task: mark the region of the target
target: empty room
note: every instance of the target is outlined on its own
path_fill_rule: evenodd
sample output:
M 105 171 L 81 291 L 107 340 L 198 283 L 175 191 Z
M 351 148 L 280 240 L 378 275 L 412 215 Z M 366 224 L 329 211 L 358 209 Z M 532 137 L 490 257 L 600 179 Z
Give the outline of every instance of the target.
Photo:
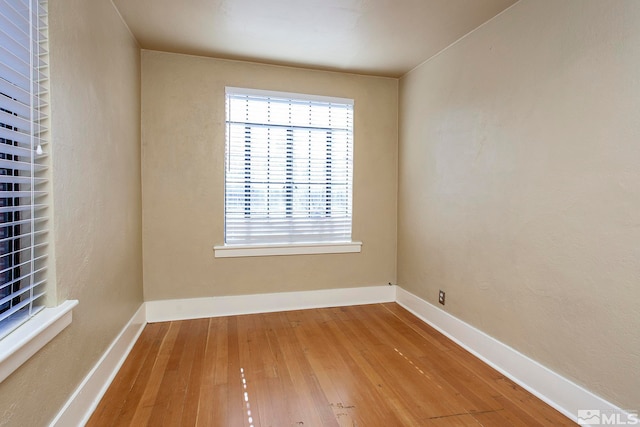
M 0 0 L 0 426 L 38 427 L 107 426 L 483 426 L 640 425 L 640 0 L 182 0 Z

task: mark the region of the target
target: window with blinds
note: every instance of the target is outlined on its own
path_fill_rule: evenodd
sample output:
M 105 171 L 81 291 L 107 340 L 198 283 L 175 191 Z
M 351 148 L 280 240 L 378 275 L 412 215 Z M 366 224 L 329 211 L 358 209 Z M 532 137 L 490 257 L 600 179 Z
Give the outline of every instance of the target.
M 34 0 L 0 0 L 0 338 L 5 336 L 44 307 L 46 262 L 47 256 L 47 226 L 45 161 L 47 114 L 47 17 L 46 2 Z
M 352 223 L 353 136 L 353 100 L 347 99 L 233 88 L 226 88 L 226 101 L 225 228 L 225 245 L 255 245 L 350 242 Z

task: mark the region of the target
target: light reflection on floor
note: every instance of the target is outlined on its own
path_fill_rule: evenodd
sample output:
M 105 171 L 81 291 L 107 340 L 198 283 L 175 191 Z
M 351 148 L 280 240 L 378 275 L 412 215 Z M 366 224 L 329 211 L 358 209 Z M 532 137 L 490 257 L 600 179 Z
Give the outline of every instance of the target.
M 248 419 L 249 427 L 254 427 L 253 421 L 250 404 L 249 400 L 249 396 L 247 390 L 247 382 L 245 376 L 244 369 L 240 368 L 241 377 L 243 386 L 244 394 L 244 400 Z
M 422 375 L 431 380 L 433 379 L 419 367 L 411 360 L 396 348 L 394 348 L 395 352 L 399 354 L 401 356 L 412 366 Z M 443 388 L 438 384 L 435 385 L 439 387 L 437 388 Z

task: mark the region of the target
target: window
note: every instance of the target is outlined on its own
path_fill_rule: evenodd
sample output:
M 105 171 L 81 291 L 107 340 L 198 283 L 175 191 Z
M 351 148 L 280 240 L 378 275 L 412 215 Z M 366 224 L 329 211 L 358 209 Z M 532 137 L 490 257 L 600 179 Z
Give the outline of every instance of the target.
M 225 246 L 324 245 L 351 244 L 352 220 L 353 144 L 353 100 L 348 99 L 232 88 L 226 89 L 225 222 Z
M 47 222 L 45 160 L 47 112 L 46 93 L 47 70 L 46 57 L 46 4 L 33 0 L 0 0 L 0 339 L 44 308 L 46 263 L 47 257 Z

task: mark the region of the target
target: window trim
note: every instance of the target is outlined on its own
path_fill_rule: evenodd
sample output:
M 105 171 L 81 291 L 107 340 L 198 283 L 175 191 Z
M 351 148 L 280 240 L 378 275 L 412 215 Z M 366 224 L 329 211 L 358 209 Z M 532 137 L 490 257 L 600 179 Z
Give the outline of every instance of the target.
M 48 0 L 31 0 L 22 2 L 19 10 L 8 2 L 0 13 L 15 26 L 6 36 L 13 40 L 14 64 L 22 64 L 15 69 L 3 60 L 2 86 L 4 127 L 1 138 L 13 142 L 10 159 L 6 155 L 4 160 L 12 160 L 18 165 L 15 169 L 29 171 L 29 175 L 17 175 L 13 172 L 15 198 L 30 198 L 30 203 L 23 203 L 18 209 L 31 214 L 11 219 L 14 225 L 30 224 L 28 235 L 22 229 L 16 230 L 12 237 L 29 236 L 30 242 L 28 246 L 18 248 L 19 252 L 30 251 L 29 259 L 17 261 L 12 267 L 29 266 L 28 271 L 16 271 L 14 281 L 30 279 L 29 286 L 20 288 L 30 293 L 27 306 L 14 311 L 5 310 L 7 317 L 3 318 L 0 329 L 0 384 L 5 379 L 67 327 L 72 321 L 72 309 L 78 304 L 77 300 L 65 301 L 54 307 L 45 308 L 45 298 L 55 299 L 55 284 L 47 270 L 51 253 L 47 246 L 52 239 L 35 239 L 36 235 L 45 236 L 50 232 L 51 218 L 51 193 L 40 188 L 50 186 L 49 157 L 49 81 L 47 24 L 48 20 Z M 44 291 L 34 292 L 35 287 L 45 287 Z M 22 57 L 28 53 L 28 61 Z M 23 182 L 25 187 L 16 187 Z M 15 247 L 10 251 L 16 253 Z
M 330 254 L 361 253 L 362 242 L 356 241 L 350 242 L 322 243 L 296 244 L 281 244 L 259 245 L 230 245 L 214 246 L 214 253 L 216 258 L 250 257 L 265 256 L 307 255 L 314 254 Z
M 72 322 L 72 309 L 78 304 L 78 300 L 69 300 L 57 306 L 50 308 L 45 308 L 10 333 L 0 341 L 0 383 L 16 370 L 25 362 L 42 348 Z
M 14 240 L 13 246 L 2 247 L 2 257 L 13 261 L 0 267 L 4 273 L 13 272 L 2 279 L 2 311 L 0 315 L 0 340 L 4 340 L 15 330 L 19 329 L 46 306 L 47 293 L 52 289 L 47 283 L 47 267 L 49 263 L 49 198 L 47 187 L 50 177 L 48 170 L 49 162 L 48 154 L 49 126 L 49 97 L 48 36 L 47 32 L 48 12 L 47 0 L 28 0 L 21 3 L 18 7 L 10 2 L 3 5 L 0 14 L 12 24 L 3 25 L 3 31 L 8 41 L 7 50 L 10 54 L 1 61 L 3 66 L 0 79 L 3 83 L 0 93 L 2 108 L 1 126 L 2 134 L 0 149 L 3 153 L 3 189 L 7 194 L 3 198 L 2 208 L 8 213 L 13 209 L 11 220 L 2 217 L 2 228 L 13 227 L 13 233 L 2 238 Z M 10 190 L 5 186 L 11 181 Z
M 225 147 L 225 211 L 224 215 L 225 227 L 225 236 L 223 240 L 223 245 L 214 246 L 215 258 L 265 256 L 343 253 L 360 253 L 362 242 L 354 241 L 352 236 L 353 230 L 353 201 L 352 196 L 354 184 L 352 175 L 350 185 L 350 223 L 351 231 L 350 240 L 341 240 L 333 241 L 328 239 L 308 242 L 300 241 L 289 242 L 283 241 L 252 243 L 227 243 L 227 223 L 226 200 L 227 194 L 226 185 L 227 177 L 228 147 Z M 354 107 L 355 99 L 279 91 L 274 91 L 246 88 L 242 88 L 227 86 L 224 91 L 226 99 L 230 94 L 237 95 L 244 95 L 306 101 L 328 103 L 345 104 Z M 354 140 L 352 135 L 351 144 L 351 159 L 353 159 Z M 228 133 L 224 144 L 228 146 Z M 225 119 L 228 127 L 228 115 Z M 351 165 L 351 172 L 353 175 L 353 165 Z M 353 136 L 353 122 L 351 130 Z

